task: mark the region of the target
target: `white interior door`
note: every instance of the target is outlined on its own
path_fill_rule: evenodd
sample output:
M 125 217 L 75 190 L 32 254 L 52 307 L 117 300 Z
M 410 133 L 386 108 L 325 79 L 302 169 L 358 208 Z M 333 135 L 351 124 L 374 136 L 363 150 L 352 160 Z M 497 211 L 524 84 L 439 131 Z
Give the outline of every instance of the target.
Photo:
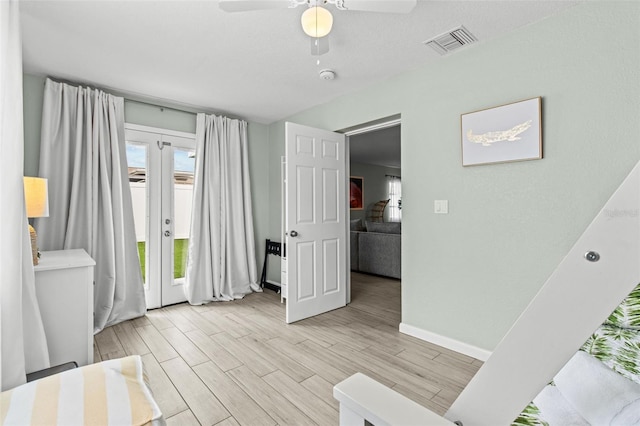
M 152 309 L 185 301 L 184 280 L 191 213 L 195 143 L 195 136 L 139 126 L 127 125 L 126 133 L 130 183 L 138 248 L 145 287 L 147 308 Z
M 290 323 L 345 306 L 347 294 L 347 203 L 346 190 L 347 182 L 346 169 L 347 165 L 345 135 L 290 123 L 286 123 L 285 231 L 286 253 L 286 266 L 285 270 L 287 286 L 286 322 Z

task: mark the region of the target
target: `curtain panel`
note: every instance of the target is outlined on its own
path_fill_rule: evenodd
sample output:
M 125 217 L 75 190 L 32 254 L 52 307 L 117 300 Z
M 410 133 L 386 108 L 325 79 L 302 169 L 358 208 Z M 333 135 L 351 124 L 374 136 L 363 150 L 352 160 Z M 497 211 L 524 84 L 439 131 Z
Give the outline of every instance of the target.
M 83 248 L 96 260 L 94 296 L 94 333 L 119 322 L 144 315 L 146 310 L 144 291 L 135 237 L 133 213 L 128 176 L 124 130 L 124 99 L 101 91 L 47 80 L 45 86 L 42 125 L 40 175 L 49 179 L 50 217 L 37 220 L 40 244 L 44 250 Z
M 195 168 L 193 202 L 185 286 L 187 300 L 192 304 L 201 304 L 213 301 L 227 301 L 240 298 L 253 291 L 261 291 L 257 281 L 257 273 L 248 160 L 247 125 L 245 121 L 202 114 L 197 114 Z
M 24 140 L 23 136 L 22 68 L 19 1 L 0 1 L 0 91 L 0 179 L 2 183 L 0 187 L 0 258 L 0 379 L 2 392 L 24 383 L 28 373 L 49 367 L 48 350 L 35 290 L 35 280 L 26 215 L 23 181 Z

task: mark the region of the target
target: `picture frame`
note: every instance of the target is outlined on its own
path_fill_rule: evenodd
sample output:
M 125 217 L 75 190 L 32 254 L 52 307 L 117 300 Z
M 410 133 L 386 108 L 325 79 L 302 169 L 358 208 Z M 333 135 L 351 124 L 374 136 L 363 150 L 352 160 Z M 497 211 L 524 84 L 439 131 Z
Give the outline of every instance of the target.
M 350 195 L 350 206 L 351 210 L 364 210 L 364 181 L 363 177 L 351 176 L 350 179 L 350 189 L 349 187 Z
M 461 115 L 461 132 L 462 166 L 469 166 L 542 159 L 542 151 L 541 96 L 464 114 Z

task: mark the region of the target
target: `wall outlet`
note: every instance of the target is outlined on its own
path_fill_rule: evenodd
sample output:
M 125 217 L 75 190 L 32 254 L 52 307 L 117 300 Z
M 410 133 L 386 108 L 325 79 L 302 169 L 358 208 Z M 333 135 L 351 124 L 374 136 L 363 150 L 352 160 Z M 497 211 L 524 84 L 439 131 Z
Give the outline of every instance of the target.
M 448 200 L 434 200 L 434 213 L 439 214 L 448 214 Z

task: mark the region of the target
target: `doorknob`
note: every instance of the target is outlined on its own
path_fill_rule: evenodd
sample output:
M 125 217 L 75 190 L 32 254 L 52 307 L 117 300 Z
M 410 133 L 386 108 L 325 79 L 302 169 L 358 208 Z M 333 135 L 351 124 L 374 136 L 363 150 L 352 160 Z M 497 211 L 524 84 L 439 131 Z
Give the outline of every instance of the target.
M 167 237 L 169 237 L 171 234 L 171 232 L 167 230 L 167 231 L 164 232 L 164 236 Z
M 289 235 L 292 237 L 296 237 L 298 236 L 298 232 L 294 230 L 290 231 Z

